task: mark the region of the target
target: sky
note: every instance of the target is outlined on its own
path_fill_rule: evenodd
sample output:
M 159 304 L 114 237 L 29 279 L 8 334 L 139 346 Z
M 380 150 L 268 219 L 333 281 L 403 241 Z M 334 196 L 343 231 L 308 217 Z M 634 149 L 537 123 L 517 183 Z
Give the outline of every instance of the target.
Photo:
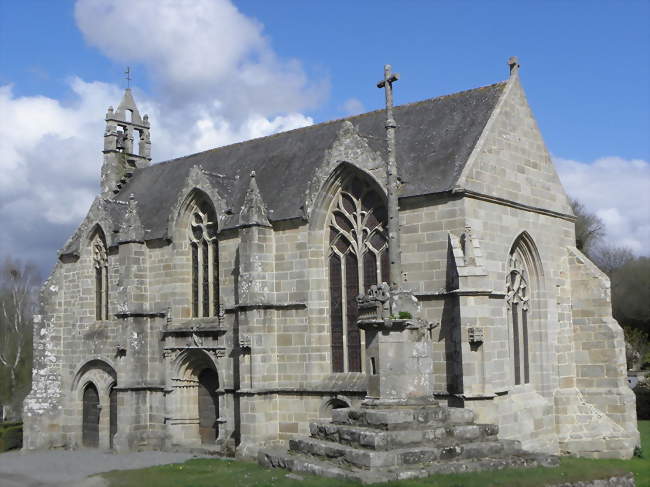
M 98 191 L 106 107 L 118 105 L 126 82 L 123 73 L 127 64 L 133 73 L 131 84 L 141 113 L 150 114 L 153 162 L 383 107 L 384 97 L 376 85 L 387 62 L 402 76 L 395 86 L 395 103 L 402 104 L 490 84 L 508 78 L 507 58 L 513 54 L 519 58 L 524 89 L 567 192 L 604 220 L 608 243 L 629 248 L 637 255 L 650 255 L 650 1 L 389 1 L 205 0 L 0 0 L 0 255 L 36 262 L 45 278 L 55 260 L 56 253 L 83 218 Z

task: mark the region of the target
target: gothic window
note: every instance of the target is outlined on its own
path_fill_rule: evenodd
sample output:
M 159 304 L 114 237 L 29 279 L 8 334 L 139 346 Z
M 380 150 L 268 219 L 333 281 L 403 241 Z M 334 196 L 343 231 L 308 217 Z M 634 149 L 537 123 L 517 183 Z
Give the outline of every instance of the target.
M 108 320 L 108 262 L 106 245 L 100 233 L 98 232 L 92 242 L 93 262 L 95 277 L 95 311 L 97 320 Z
M 358 312 L 355 297 L 370 286 L 382 282 L 388 282 L 388 237 L 386 228 L 387 216 L 385 204 L 380 194 L 356 177 L 345 184 L 335 199 L 328 223 L 330 233 L 329 242 L 330 247 L 329 260 L 331 344 L 333 372 L 362 372 L 361 335 L 356 323 Z
M 192 280 L 192 317 L 204 317 L 217 316 L 219 301 L 219 285 L 218 278 L 219 274 L 218 247 L 216 236 L 217 225 L 215 216 L 209 205 L 203 201 L 195 205 L 190 215 L 190 226 L 189 233 L 191 252 Z
M 509 257 L 507 281 L 506 302 L 508 313 L 510 347 L 514 381 L 515 385 L 530 383 L 529 364 L 529 332 L 528 327 L 530 320 L 530 278 L 521 249 L 515 248 Z

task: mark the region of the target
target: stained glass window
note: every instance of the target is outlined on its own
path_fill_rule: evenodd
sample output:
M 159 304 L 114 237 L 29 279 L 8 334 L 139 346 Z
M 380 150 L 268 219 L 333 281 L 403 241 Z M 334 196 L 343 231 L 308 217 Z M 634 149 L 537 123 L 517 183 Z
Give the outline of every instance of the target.
M 508 310 L 509 331 L 510 339 L 513 376 L 515 385 L 530 382 L 529 371 L 529 340 L 528 331 L 529 295 L 530 291 L 529 284 L 529 275 L 522 256 L 520 250 L 516 249 L 510 255 L 509 260 L 507 280 L 506 303 Z
M 108 261 L 106 245 L 102 236 L 98 231 L 92 242 L 93 262 L 95 277 L 95 304 L 96 320 L 108 320 Z
M 329 242 L 330 313 L 332 364 L 334 372 L 362 372 L 361 333 L 356 324 L 358 314 L 356 300 L 356 296 L 371 285 L 388 281 L 388 237 L 386 228 L 387 214 L 383 198 L 377 191 L 359 178 L 353 178 L 345 184 L 335 198 L 333 208 L 328 223 L 330 235 Z
M 219 279 L 218 244 L 216 237 L 217 224 L 214 213 L 209 205 L 203 202 L 197 202 L 191 212 L 189 233 L 191 253 L 192 282 L 191 286 L 192 298 L 192 317 L 208 317 L 217 315 L 219 300 Z

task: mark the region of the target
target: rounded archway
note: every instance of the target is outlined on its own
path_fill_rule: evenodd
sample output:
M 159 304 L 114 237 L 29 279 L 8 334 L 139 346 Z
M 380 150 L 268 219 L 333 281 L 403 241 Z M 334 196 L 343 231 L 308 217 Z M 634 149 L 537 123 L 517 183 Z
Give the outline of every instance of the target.
M 93 359 L 80 366 L 73 379 L 71 389 L 74 400 L 71 405 L 73 412 L 68 419 L 69 424 L 76 433 L 74 444 L 94 448 L 113 448 L 113 438 L 117 432 L 118 419 L 117 398 L 117 375 L 114 368 L 104 360 Z
M 321 418 L 330 419 L 332 416 L 332 412 L 334 409 L 349 408 L 351 407 L 350 402 L 346 400 L 339 397 L 335 397 L 327 400 L 322 404 L 319 412 Z
M 172 391 L 168 397 L 168 404 L 170 415 L 168 423 L 172 436 L 179 445 L 194 446 L 214 444 L 219 437 L 221 420 L 220 413 L 220 398 L 221 394 L 219 376 L 215 363 L 211 356 L 203 350 L 197 349 L 191 349 L 181 352 L 174 360 L 171 372 Z

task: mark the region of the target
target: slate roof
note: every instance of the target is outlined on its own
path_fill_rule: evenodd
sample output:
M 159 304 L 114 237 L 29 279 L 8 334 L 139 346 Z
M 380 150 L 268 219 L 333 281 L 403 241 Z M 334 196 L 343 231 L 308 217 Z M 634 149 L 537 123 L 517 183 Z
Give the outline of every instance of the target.
M 137 170 L 116 198 L 125 202 L 132 192 L 138 203 L 139 215 L 148 239 L 166 237 L 169 212 L 176 202 L 190 169 L 199 164 L 205 171 L 222 175 L 211 179 L 234 213 L 225 227 L 237 225 L 237 219 L 249 182 L 249 174 L 254 169 L 260 192 L 269 211 L 269 221 L 276 221 L 302 217 L 306 190 L 345 120 L 349 120 L 376 153 L 385 154 L 385 110 L 379 110 L 356 116 L 319 124 L 214 149 L 159 163 Z M 507 82 L 495 84 L 458 93 L 395 107 L 394 117 L 398 125 L 396 137 L 396 153 L 399 174 L 404 184 L 400 197 L 405 197 L 444 192 L 453 189 Z

